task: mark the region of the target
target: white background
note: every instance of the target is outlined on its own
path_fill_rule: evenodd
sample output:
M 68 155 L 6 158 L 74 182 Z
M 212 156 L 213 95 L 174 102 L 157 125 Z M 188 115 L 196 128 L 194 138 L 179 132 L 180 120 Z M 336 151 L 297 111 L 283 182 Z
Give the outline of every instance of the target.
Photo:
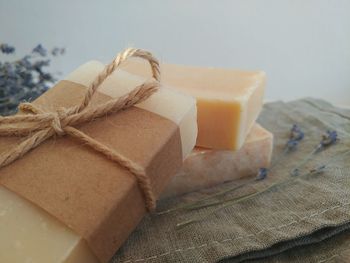
M 165 0 L 141 1 L 111 1 L 66 0 L 52 1 L 0 0 L 0 41 L 16 45 L 19 56 L 40 42 L 48 47 L 63 46 L 67 48 L 67 54 L 53 64 L 54 70 L 59 70 L 66 74 L 87 60 L 96 59 L 109 62 L 117 52 L 126 47 L 133 46 L 151 50 L 164 62 L 247 69 L 264 69 L 268 76 L 268 84 L 266 100 L 288 100 L 308 96 L 323 98 L 339 105 L 350 105 L 350 1 L 344 0 L 190 0 L 169 1 Z

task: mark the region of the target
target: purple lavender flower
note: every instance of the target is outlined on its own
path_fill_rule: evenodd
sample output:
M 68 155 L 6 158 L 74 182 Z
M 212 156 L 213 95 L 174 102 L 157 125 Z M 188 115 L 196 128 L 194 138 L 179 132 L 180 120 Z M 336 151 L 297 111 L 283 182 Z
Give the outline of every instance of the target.
M 46 69 L 50 62 L 50 58 L 44 59 L 49 55 L 40 44 L 33 49 L 31 53 L 18 60 L 0 62 L 0 114 L 5 115 L 9 115 L 15 113 L 18 104 L 23 101 L 30 101 L 37 98 L 49 88 L 56 80 L 53 74 L 46 71 Z M 5 44 L 0 44 L 0 52 L 10 54 L 14 52 L 15 48 Z M 64 53 L 63 48 L 59 49 L 59 54 Z
M 286 148 L 289 150 L 287 151 L 292 151 L 296 149 L 299 143 L 299 141 L 294 139 L 290 139 L 287 141 Z
M 57 56 L 60 52 L 60 49 L 56 47 L 52 49 L 51 53 L 53 56 Z
M 261 178 L 264 179 L 268 174 L 285 156 L 287 154 L 291 152 L 296 150 L 300 142 L 301 141 L 302 141 L 304 137 L 304 133 L 300 127 L 296 124 L 293 124 L 293 125 L 290 131 L 290 135 L 288 140 L 286 143 L 285 148 L 283 152 L 274 162 L 270 167 L 269 169 L 265 168 L 261 168 L 259 169 L 257 178 L 263 177 Z
M 32 68 L 37 71 L 41 71 L 42 68 L 50 65 L 50 60 L 41 60 L 37 61 L 32 64 L 31 65 Z
M 40 44 L 39 44 L 31 51 L 34 53 L 36 53 L 43 57 L 47 55 L 47 50 Z
M 2 44 L 0 44 L 0 51 L 5 54 L 11 54 L 15 52 L 15 48 L 14 47 L 4 43 Z
M 294 124 L 292 127 L 290 137 L 291 140 L 294 140 L 299 141 L 303 139 L 304 137 L 304 133 L 301 129 L 297 124 Z
M 30 60 L 32 58 L 28 55 L 25 56 L 21 59 L 18 61 L 17 60 L 17 64 L 19 64 L 19 66 L 24 68 L 25 69 L 32 70 L 32 64 Z
M 301 129 L 297 124 L 293 124 L 293 125 L 290 131 L 290 137 L 286 144 L 286 151 L 292 151 L 296 149 L 300 141 L 303 140 L 304 136 L 304 132 Z
M 337 132 L 335 131 L 330 131 L 328 130 L 322 137 L 322 139 L 320 143 L 321 146 L 322 144 L 322 147 L 327 147 L 337 142 L 338 138 Z
M 327 134 L 322 135 L 322 138 L 319 144 L 315 147 L 313 151 L 307 155 L 305 159 L 294 168 L 291 172 L 291 174 L 295 176 L 300 174 L 300 168 L 306 164 L 313 156 L 314 155 L 328 147 L 334 144 L 338 141 L 338 136 L 336 131 L 329 131 L 329 130 L 325 133 Z
M 267 177 L 268 173 L 268 169 L 266 168 L 259 168 L 258 175 L 257 173 L 256 180 L 263 180 Z
M 65 52 L 65 48 L 60 48 L 56 47 L 52 49 L 51 54 L 54 56 L 63 55 Z

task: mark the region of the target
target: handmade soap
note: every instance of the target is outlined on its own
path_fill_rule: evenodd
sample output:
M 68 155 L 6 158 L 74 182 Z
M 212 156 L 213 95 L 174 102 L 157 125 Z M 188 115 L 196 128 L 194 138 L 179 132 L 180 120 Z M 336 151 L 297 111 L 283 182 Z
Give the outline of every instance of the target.
M 132 174 L 90 149 L 78 144 L 72 139 L 66 136 L 47 141 L 14 163 L 1 169 L 0 176 L 0 262 L 23 263 L 88 263 L 107 262 L 140 221 L 145 212 L 145 202 Z M 136 162 L 144 166 L 152 181 L 155 193 L 158 197 L 170 179 L 181 166 L 183 160 L 194 148 L 197 131 L 195 98 L 162 87 L 158 92 L 142 103 L 128 110 L 96 120 L 79 128 L 84 132 L 97 139 L 113 146 L 127 157 L 132 154 Z M 57 108 L 63 102 L 74 105 L 80 101 L 86 87 L 105 66 L 99 62 L 93 61 L 81 66 L 35 102 L 41 106 Z M 143 78 L 121 71 L 116 71 L 104 82 L 99 90 L 99 98 L 119 97 L 144 82 Z M 0 138 L 0 152 L 6 150 L 11 144 L 10 139 Z M 37 196 L 46 196 L 47 200 L 37 199 Z M 61 208 L 60 213 L 56 212 L 57 207 Z M 156 128 L 152 127 L 152 123 L 157 124 Z M 73 222 L 66 225 L 63 221 Z M 55 205 L 47 206 L 50 202 Z
M 189 96 L 185 96 L 182 92 L 175 91 L 168 88 L 164 87 L 146 101 L 135 106 L 137 107 L 155 113 L 167 118 L 179 125 L 181 135 L 183 156 L 184 158 L 192 151 L 197 135 L 198 126 L 194 123 L 197 117 L 197 109 L 193 99 Z M 104 82 L 99 90 L 106 95 L 113 97 L 119 97 L 132 90 L 136 86 L 145 82 L 146 78 L 137 75 L 131 74 L 123 70 L 117 70 Z M 66 79 L 86 86 L 93 81 L 94 77 L 102 70 L 104 65 L 97 61 L 92 61 L 83 65 L 78 69 L 70 74 Z M 147 63 L 143 66 L 148 67 Z
M 93 253 L 89 249 L 84 240 L 63 224 L 43 210 L 23 198 L 1 186 L 0 187 L 0 251 L 0 262 L 23 263 L 45 263 L 49 262 L 56 263 L 77 263 L 81 262 L 88 263 L 97 263 L 99 262 Z
M 163 84 L 194 96 L 197 100 L 198 116 L 198 135 L 196 145 L 209 148 L 235 150 L 240 148 L 243 144 L 247 135 L 258 116 L 262 108 L 265 85 L 265 73 L 261 71 L 245 71 L 226 69 L 197 67 L 166 64 L 161 64 Z M 150 74 L 149 73 L 143 62 L 137 59 L 127 61 L 122 68 L 133 73 L 145 76 Z
M 269 167 L 271 159 L 273 143 L 273 135 L 268 131 L 257 124 L 254 124 L 242 148 L 237 151 L 212 150 L 196 147 L 190 155 L 186 159 L 180 172 L 175 176 L 162 194 L 162 198 L 171 197 L 214 186 L 225 182 L 234 180 L 245 177 L 256 175 L 259 168 L 264 167 Z

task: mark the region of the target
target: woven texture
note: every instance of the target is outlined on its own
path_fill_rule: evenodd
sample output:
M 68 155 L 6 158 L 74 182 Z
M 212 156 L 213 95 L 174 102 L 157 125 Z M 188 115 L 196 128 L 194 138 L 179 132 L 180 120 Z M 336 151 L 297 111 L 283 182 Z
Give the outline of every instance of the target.
M 350 234 L 347 230 L 350 226 L 350 159 L 349 154 L 346 158 L 335 160 L 323 174 L 315 174 L 292 181 L 253 198 L 220 210 L 203 220 L 181 228 L 176 227 L 177 223 L 206 214 L 218 207 L 211 207 L 193 211 L 179 211 L 163 215 L 151 214 L 144 219 L 111 261 L 115 263 L 144 262 L 237 262 L 255 260 L 270 262 L 298 261 L 303 262 L 323 262 L 342 257 L 350 243 Z M 258 122 L 275 135 L 274 157 L 278 157 L 282 152 L 292 124 L 297 123 L 305 132 L 305 138 L 299 146 L 298 151 L 288 154 L 264 181 L 253 183 L 234 192 L 226 197 L 232 197 L 249 193 L 264 188 L 277 181 L 290 176 L 289 171 L 309 153 L 319 142 L 322 134 L 328 129 L 337 130 L 340 140 L 337 144 L 318 154 L 314 160 L 309 162 L 305 169 L 324 163 L 331 157 L 350 148 L 350 110 L 338 109 L 324 101 L 313 99 L 305 99 L 287 103 L 277 102 L 266 104 Z M 179 204 L 205 197 L 209 194 L 245 182 L 239 181 L 204 190 L 177 198 L 163 201 L 158 204 L 158 210 L 166 210 Z

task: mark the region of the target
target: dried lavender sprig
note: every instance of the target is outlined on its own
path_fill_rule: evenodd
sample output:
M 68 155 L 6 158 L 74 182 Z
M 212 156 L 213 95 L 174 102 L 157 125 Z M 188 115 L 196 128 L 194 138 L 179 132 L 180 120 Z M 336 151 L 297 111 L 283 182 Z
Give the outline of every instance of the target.
M 260 168 L 257 176 L 251 180 L 230 188 L 222 190 L 216 193 L 195 201 L 178 206 L 174 208 L 162 211 L 157 213 L 157 215 L 162 215 L 166 214 L 180 210 L 192 210 L 197 208 L 201 208 L 214 205 L 221 201 L 215 200 L 214 200 L 208 203 L 204 203 L 204 202 L 214 198 L 220 197 L 228 193 L 232 192 L 241 188 L 253 182 L 258 181 L 265 179 L 267 175 L 266 170 L 266 168 Z
M 245 195 L 238 197 L 227 199 L 221 202 L 220 204 L 224 204 L 218 208 L 211 211 L 203 216 L 193 219 L 192 219 L 176 224 L 176 227 L 180 228 L 203 220 L 210 216 L 211 215 L 222 209 L 233 205 L 250 199 L 256 196 L 264 193 L 276 187 L 278 187 L 294 179 L 296 179 L 291 177 L 290 178 L 283 180 L 274 183 L 262 190 L 254 192 L 250 194 Z
M 175 226 L 179 228 L 184 227 L 193 223 L 201 221 L 205 219 L 209 216 L 226 207 L 231 206 L 235 204 L 243 201 L 253 197 L 257 195 L 261 194 L 277 186 L 280 183 L 275 183 L 273 184 L 261 191 L 257 191 L 253 193 L 245 195 L 238 197 L 233 198 L 222 201 L 221 202 L 220 204 L 224 204 L 222 206 L 212 211 L 211 211 L 203 216 L 185 221 L 177 224 Z
M 228 207 L 246 200 L 248 200 L 256 196 L 266 192 L 276 187 L 281 186 L 286 183 L 300 178 L 309 176 L 313 174 L 319 174 L 324 172 L 330 163 L 340 158 L 344 158 L 346 155 L 350 154 L 350 149 L 344 152 L 336 155 L 329 159 L 327 163 L 315 167 L 311 169 L 306 173 L 302 175 L 298 176 L 293 176 L 283 180 L 274 183 L 262 190 L 254 192 L 250 194 L 245 195 L 224 200 L 215 204 L 216 205 L 222 204 L 224 205 L 208 213 L 203 216 L 193 219 L 178 223 L 175 227 L 184 227 L 190 224 L 203 220 L 209 216 L 226 207 Z M 210 203 L 209 205 L 201 207 L 201 208 L 212 206 Z
M 222 203 L 219 200 L 213 201 L 209 203 L 204 203 L 202 202 L 216 197 L 220 197 L 225 195 L 226 194 L 234 191 L 238 189 L 251 183 L 263 180 L 267 177 L 268 173 L 268 169 L 266 168 L 259 168 L 258 175 L 257 173 L 256 177 L 237 186 L 220 191 L 218 193 L 211 195 L 192 204 L 193 205 L 189 204 L 188 205 L 185 209 L 187 210 L 191 210 L 199 208 L 202 208 Z
M 314 155 L 329 147 L 330 146 L 335 144 L 339 139 L 336 131 L 329 131 L 329 130 L 324 134 L 323 133 L 322 138 L 319 144 L 307 155 L 303 161 L 302 161 L 296 166 L 292 169 L 291 174 L 294 175 L 294 176 L 299 174 L 300 170 L 300 168 L 304 166 Z
M 293 124 L 292 129 L 291 127 L 289 139 L 286 144 L 283 152 L 278 160 L 272 165 L 268 168 L 263 167 L 258 170 L 256 177 L 241 184 L 227 189 L 225 189 L 216 193 L 201 199 L 166 210 L 157 213 L 157 215 L 162 215 L 166 214 L 180 210 L 191 210 L 211 206 L 215 205 L 220 203 L 222 201 L 216 200 L 209 202 L 205 202 L 214 198 L 220 197 L 239 189 L 251 183 L 258 181 L 264 180 L 267 176 L 269 172 L 273 169 L 286 154 L 292 151 L 296 150 L 299 143 L 304 137 L 304 133 L 301 129 L 297 124 Z
M 291 152 L 296 150 L 301 140 L 302 141 L 304 138 L 304 133 L 301 128 L 297 124 L 293 124 L 292 129 L 291 127 L 289 139 L 286 143 L 284 150 L 280 155 L 278 159 L 274 161 L 274 162 L 267 171 L 268 172 L 269 172 L 279 164 L 282 159 L 286 157 L 287 154 Z
M 295 140 L 300 141 L 304 138 L 304 133 L 301 129 L 297 124 L 293 124 L 291 131 L 290 138 L 291 139 Z
M 220 196 L 238 189 L 246 185 L 248 183 L 243 183 L 245 184 L 241 184 L 232 188 L 227 189 L 220 191 L 219 192 L 204 198 L 197 200 L 196 201 L 180 205 L 174 208 L 169 209 L 155 213 L 158 215 L 162 215 L 166 214 L 180 210 L 185 210 L 190 209 L 203 202 L 213 198 L 218 197 Z
M 343 158 L 347 155 L 350 154 L 350 150 L 348 150 L 339 154 L 335 155 L 329 159 L 328 160 L 326 163 L 315 167 L 309 170 L 309 172 L 315 173 L 319 173 L 324 171 L 329 165 L 330 164 L 336 160 L 336 159 Z
M 31 53 L 18 60 L 10 61 L 0 62 L 0 114 L 6 115 L 13 114 L 16 110 L 19 103 L 23 101 L 30 101 L 38 97 L 48 89 L 56 80 L 53 75 L 45 71 L 45 69 L 50 63 L 47 50 L 40 44 L 35 47 Z M 0 52 L 7 54 L 11 54 L 15 52 L 15 48 L 7 44 L 0 43 Z M 57 48 L 60 54 L 64 54 L 64 49 Z

